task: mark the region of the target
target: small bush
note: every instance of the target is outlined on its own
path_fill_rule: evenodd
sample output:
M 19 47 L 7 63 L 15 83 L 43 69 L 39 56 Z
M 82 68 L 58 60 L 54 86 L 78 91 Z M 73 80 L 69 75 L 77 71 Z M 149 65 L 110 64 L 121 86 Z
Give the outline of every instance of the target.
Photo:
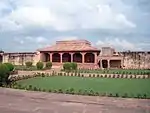
M 42 89 L 43 92 L 46 92 L 46 89 Z
M 49 88 L 48 92 L 52 92 L 51 88 L 50 90 Z
M 145 94 L 143 94 L 143 98 L 146 99 L 147 97 L 147 95 Z
M 60 89 L 59 88 L 58 93 L 63 93 L 63 91 L 64 90 Z
M 128 97 L 128 94 L 126 93 L 121 97 L 126 98 Z
M 66 71 L 71 71 L 71 63 L 68 62 L 63 64 L 63 69 Z
M 115 97 L 119 97 L 119 94 L 117 93 L 116 92 Z
M 38 70 L 42 70 L 44 66 L 43 62 L 37 62 L 36 66 Z
M 32 65 L 33 63 L 29 61 L 25 63 L 27 68 L 32 67 Z
M 52 67 L 52 62 L 47 62 L 46 65 L 46 69 L 51 69 Z
M 10 63 L 4 63 L 4 65 L 6 65 L 10 72 L 14 70 L 14 65 Z
M 35 86 L 33 89 L 34 91 L 38 91 L 38 90 Z
M 29 85 L 29 90 L 32 90 L 33 89 L 32 85 Z
M 73 62 L 71 64 L 71 69 L 73 70 L 77 70 L 77 63 Z

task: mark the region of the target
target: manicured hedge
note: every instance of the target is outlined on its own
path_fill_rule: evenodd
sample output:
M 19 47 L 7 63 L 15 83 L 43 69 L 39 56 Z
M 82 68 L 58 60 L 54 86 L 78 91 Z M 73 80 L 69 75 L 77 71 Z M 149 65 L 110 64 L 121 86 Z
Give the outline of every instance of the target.
M 42 70 L 44 67 L 44 66 L 43 62 L 37 62 L 36 66 L 38 70 Z

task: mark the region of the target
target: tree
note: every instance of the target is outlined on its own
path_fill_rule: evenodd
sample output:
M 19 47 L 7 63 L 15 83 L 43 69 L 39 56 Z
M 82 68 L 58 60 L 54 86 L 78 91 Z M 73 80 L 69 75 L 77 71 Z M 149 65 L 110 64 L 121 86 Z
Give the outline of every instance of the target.
M 42 70 L 44 66 L 43 62 L 37 62 L 36 67 L 38 68 L 36 69 Z
M 24 64 L 26 64 L 26 68 L 27 66 L 29 68 L 30 66 L 31 68 L 33 63 L 29 61 Z
M 4 85 L 8 83 L 8 79 L 10 74 L 9 75 L 10 71 L 10 67 L 9 69 L 7 64 L 0 64 L 0 86 Z
M 46 69 L 51 69 L 52 67 L 52 63 L 51 62 L 47 62 L 46 65 Z
M 8 68 L 10 72 L 14 70 L 14 65 L 10 63 L 4 63 L 4 66 L 5 64 Z

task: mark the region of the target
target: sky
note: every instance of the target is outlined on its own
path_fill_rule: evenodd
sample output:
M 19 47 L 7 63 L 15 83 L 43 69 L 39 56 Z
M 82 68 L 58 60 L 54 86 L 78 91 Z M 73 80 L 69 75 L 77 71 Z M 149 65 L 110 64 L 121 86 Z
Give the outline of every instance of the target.
M 100 48 L 104 46 L 109 46 L 114 48 L 118 51 L 125 51 L 129 50 L 134 51 L 150 51 L 150 0 L 0 0 L 0 49 L 1 49 L 7 52 L 22 52 L 35 51 L 39 48 L 52 45 L 57 41 L 62 40 L 70 40 L 83 39 L 87 40 L 91 42 L 94 47 Z

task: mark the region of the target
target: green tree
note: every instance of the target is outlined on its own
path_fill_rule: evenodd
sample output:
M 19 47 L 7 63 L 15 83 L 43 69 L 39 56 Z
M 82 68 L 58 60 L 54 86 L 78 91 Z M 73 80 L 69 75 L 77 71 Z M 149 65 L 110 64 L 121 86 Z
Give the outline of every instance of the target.
M 42 70 L 44 66 L 43 62 L 37 62 L 36 66 L 38 70 Z
M 14 65 L 10 63 L 4 63 L 4 66 L 5 64 L 10 72 L 14 70 Z
M 25 63 L 27 65 L 25 66 L 29 68 L 30 67 L 32 67 L 33 63 L 29 61 Z
M 52 67 L 52 62 L 47 62 L 46 65 L 46 69 L 51 69 Z
M 7 84 L 9 82 L 9 78 L 8 80 L 10 73 L 9 75 L 10 71 L 10 70 L 6 64 L 0 64 L 0 86 Z

